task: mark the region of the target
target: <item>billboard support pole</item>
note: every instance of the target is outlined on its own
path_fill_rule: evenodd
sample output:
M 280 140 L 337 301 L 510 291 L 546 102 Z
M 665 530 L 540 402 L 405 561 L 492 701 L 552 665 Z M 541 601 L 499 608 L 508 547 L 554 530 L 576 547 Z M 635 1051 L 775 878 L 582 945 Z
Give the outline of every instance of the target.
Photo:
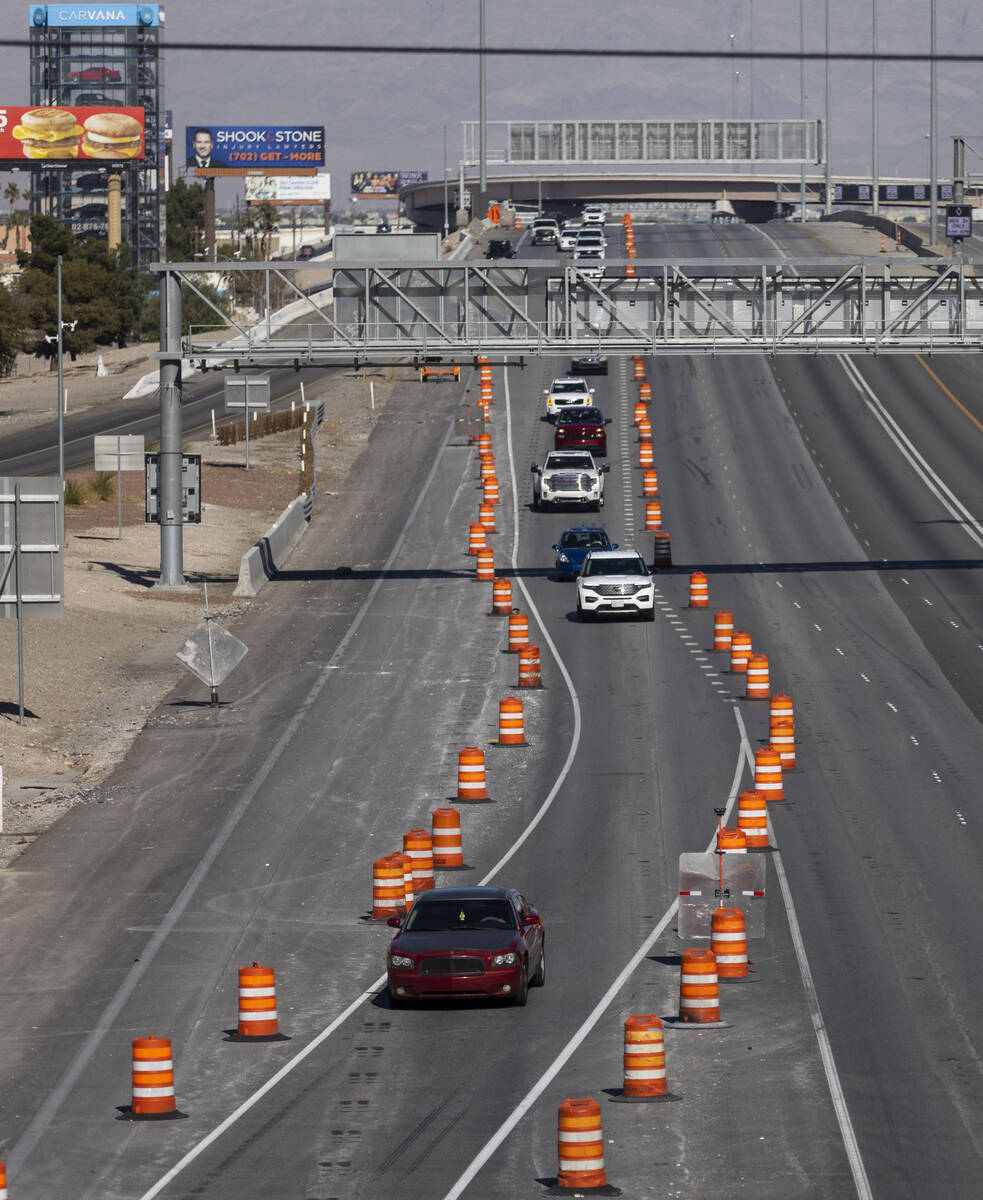
M 203 257 L 206 261 L 210 260 L 215 261 L 217 251 L 215 229 L 215 202 L 214 177 L 208 177 L 205 182 L 204 208 L 205 228 L 205 243 Z
M 179 277 L 175 272 L 165 269 L 160 282 L 161 308 L 161 350 L 168 356 L 161 359 L 160 372 L 160 433 L 158 518 L 160 523 L 161 571 L 156 587 L 173 589 L 186 587 L 183 571 L 182 419 L 181 404 L 181 353 L 182 301 Z

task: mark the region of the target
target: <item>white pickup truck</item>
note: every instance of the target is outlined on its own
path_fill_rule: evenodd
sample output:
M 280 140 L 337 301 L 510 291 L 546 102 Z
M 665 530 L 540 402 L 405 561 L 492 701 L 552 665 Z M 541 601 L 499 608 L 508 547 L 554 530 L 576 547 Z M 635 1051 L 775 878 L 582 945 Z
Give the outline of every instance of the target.
M 609 471 L 608 463 L 598 464 L 590 452 L 581 450 L 555 450 L 550 452 L 542 466 L 533 463 L 531 469 L 534 477 L 533 488 L 533 507 L 540 510 L 559 505 L 589 506 L 598 513 L 604 502 L 604 474 Z

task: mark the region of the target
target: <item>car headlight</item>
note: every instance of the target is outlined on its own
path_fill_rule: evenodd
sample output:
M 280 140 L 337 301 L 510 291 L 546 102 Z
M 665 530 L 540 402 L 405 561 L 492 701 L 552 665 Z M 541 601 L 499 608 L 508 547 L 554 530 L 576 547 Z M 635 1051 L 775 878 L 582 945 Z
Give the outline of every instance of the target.
M 582 586 L 582 593 L 587 596 L 595 596 L 598 594 L 594 588 L 584 585 L 586 586 Z
M 414 964 L 414 960 L 409 957 L 398 955 L 390 955 L 390 963 L 393 967 L 400 968 L 412 968 Z
M 492 957 L 491 962 L 491 967 L 503 967 L 516 965 L 518 955 L 514 952 L 499 954 Z
M 562 552 L 557 554 L 557 561 L 562 563 L 566 563 L 570 562 L 569 556 Z

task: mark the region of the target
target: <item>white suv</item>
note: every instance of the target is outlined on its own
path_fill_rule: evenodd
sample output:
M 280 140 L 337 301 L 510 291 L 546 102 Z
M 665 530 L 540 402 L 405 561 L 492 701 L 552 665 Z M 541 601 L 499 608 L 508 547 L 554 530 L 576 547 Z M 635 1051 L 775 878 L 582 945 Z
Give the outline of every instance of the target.
M 606 215 L 604 208 L 598 204 L 591 204 L 584 206 L 582 211 L 581 218 L 585 225 L 597 225 L 601 226 L 605 225 Z
M 647 621 L 654 621 L 655 609 L 653 581 L 641 553 L 628 549 L 588 552 L 577 580 L 577 614 L 581 621 L 591 620 L 597 615 L 637 615 Z
M 555 418 L 562 409 L 573 406 L 589 406 L 593 404 L 594 389 L 590 388 L 584 378 L 571 376 L 557 378 L 553 380 L 549 388 L 544 390 L 547 404 L 547 415 Z

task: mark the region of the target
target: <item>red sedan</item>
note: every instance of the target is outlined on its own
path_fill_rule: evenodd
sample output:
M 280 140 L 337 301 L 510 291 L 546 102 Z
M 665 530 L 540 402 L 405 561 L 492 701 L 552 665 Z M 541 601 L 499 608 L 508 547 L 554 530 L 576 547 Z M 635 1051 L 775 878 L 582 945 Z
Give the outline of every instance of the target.
M 70 82 L 96 82 L 100 83 L 117 82 L 121 81 L 121 73 L 117 70 L 102 66 L 87 68 L 69 72 L 66 79 Z
M 420 893 L 407 916 L 390 918 L 389 924 L 400 929 L 390 945 L 386 960 L 390 1007 L 399 1007 L 408 1000 L 427 998 L 502 998 L 520 1006 L 526 1004 L 528 988 L 545 984 L 545 937 L 542 922 L 536 910 L 514 889 L 488 887 L 438 888 Z

